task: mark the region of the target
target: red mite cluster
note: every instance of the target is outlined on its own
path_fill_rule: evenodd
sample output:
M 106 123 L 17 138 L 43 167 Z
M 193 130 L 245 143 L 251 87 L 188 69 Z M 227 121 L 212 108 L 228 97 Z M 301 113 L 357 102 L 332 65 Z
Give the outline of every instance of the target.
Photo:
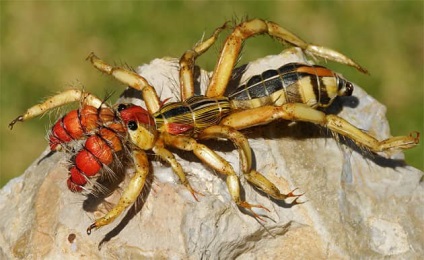
M 119 115 L 111 108 L 103 107 L 98 109 L 92 106 L 85 105 L 79 109 L 71 111 L 56 122 L 49 136 L 50 149 L 53 151 L 63 148 L 72 148 L 67 146 L 71 141 L 86 139 L 82 147 L 71 160 L 71 165 L 69 169 L 68 187 L 71 191 L 78 192 L 82 191 L 82 187 L 87 183 L 88 178 L 95 176 L 100 170 L 102 166 L 112 164 L 114 153 L 122 150 L 124 144 L 123 141 L 126 137 L 126 123 L 130 121 L 137 120 L 143 122 L 147 120 L 152 121 L 147 118 L 148 112 L 142 108 L 137 106 L 125 107 L 118 108 Z
M 108 165 L 112 163 L 114 158 L 114 153 L 122 151 L 127 132 L 126 128 L 126 124 L 131 121 L 146 122 L 152 122 L 147 111 L 140 107 L 136 106 L 120 106 L 117 111 L 107 107 L 102 107 L 98 109 L 92 106 L 84 105 L 79 109 L 71 111 L 64 116 L 55 123 L 49 136 L 49 143 L 52 151 L 59 150 L 62 148 L 72 148 L 67 146 L 71 141 L 86 139 L 82 147 L 71 160 L 71 165 L 69 171 L 69 177 L 67 181 L 68 188 L 74 192 L 78 192 L 82 191 L 82 187 L 87 183 L 88 178 L 95 176 L 101 169 L 104 165 Z
M 102 108 L 98 109 L 92 106 L 86 105 L 77 110 L 73 110 L 57 121 L 49 135 L 49 142 L 51 150 L 58 150 L 66 146 L 72 141 L 87 138 L 82 148 L 76 154 L 71 163 L 70 170 L 70 175 L 67 181 L 67 185 L 71 191 L 77 192 L 81 191 L 83 186 L 87 183 L 87 177 L 91 177 L 95 175 L 100 171 L 102 164 L 109 165 L 113 160 L 113 153 L 121 151 L 123 146 L 119 136 L 125 135 L 126 129 L 113 110 L 109 108 Z

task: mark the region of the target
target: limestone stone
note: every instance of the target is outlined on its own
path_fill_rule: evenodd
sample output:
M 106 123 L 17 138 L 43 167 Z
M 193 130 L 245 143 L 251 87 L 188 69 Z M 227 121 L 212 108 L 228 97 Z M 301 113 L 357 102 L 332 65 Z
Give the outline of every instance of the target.
M 0 192 L 0 258 L 51 259 L 138 259 L 142 258 L 165 259 L 254 259 L 418 259 L 424 256 L 424 195 L 423 172 L 406 165 L 402 161 L 402 152 L 390 157 L 363 152 L 343 140 L 337 141 L 324 130 L 308 123 L 275 122 L 270 125 L 245 131 L 255 155 L 255 168 L 271 179 L 284 193 L 299 188 L 304 204 L 296 205 L 274 201 L 253 188 L 240 176 L 246 200 L 267 207 L 270 211 L 256 211 L 266 216 L 262 222 L 239 210 L 231 200 L 223 178 L 201 164 L 198 159 L 186 152 L 175 152 L 195 189 L 204 194 L 197 202 L 173 174 L 171 168 L 155 160 L 152 161 L 152 179 L 138 203 L 125 214 L 110 225 L 95 231 L 88 237 L 85 230 L 95 218 L 101 216 L 119 198 L 120 188 L 95 210 L 89 203 L 96 198 L 70 192 L 66 187 L 68 154 L 57 153 L 38 164 L 38 160 L 28 167 L 23 175 L 10 181 Z M 390 136 L 389 126 L 385 117 L 385 108 L 356 85 L 354 96 L 340 99 L 331 109 L 350 122 L 380 139 Z M 137 69 L 157 90 L 162 99 L 178 97 L 178 73 L 177 60 L 164 57 Z M 249 63 L 241 80 L 270 68 L 276 68 L 290 61 L 307 61 L 297 49 L 291 49 L 279 55 L 271 56 Z M 206 143 L 233 164 L 234 169 L 239 172 L 238 153 L 226 141 L 212 141 Z M 209 75 L 203 71 L 199 75 L 203 90 Z M 138 94 L 128 90 L 122 99 L 128 101 L 130 97 Z M 131 175 L 131 165 L 126 165 L 126 176 Z M 125 188 L 126 180 L 120 186 Z

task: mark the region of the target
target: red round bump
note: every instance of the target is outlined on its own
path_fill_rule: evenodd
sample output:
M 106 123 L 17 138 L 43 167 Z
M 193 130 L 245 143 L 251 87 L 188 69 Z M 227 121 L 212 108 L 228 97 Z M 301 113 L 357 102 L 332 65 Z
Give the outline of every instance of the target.
M 113 151 L 117 152 L 122 150 L 122 146 L 121 141 L 116 133 L 106 128 L 102 128 L 99 133 L 104 140 L 107 140 L 108 144 L 112 147 Z
M 106 143 L 103 139 L 98 136 L 91 136 L 86 140 L 85 147 L 85 148 L 93 154 L 98 160 L 104 164 L 108 165 L 109 164 L 113 161 L 113 155 L 111 149 Z
M 60 119 L 54 126 L 53 126 L 51 135 L 56 137 L 62 142 L 69 142 L 73 139 L 72 138 L 66 131 L 62 126 L 61 121 Z
M 98 172 L 99 172 L 102 166 L 90 152 L 86 150 L 82 150 L 76 155 L 75 159 L 75 163 L 78 169 L 80 169 L 85 175 L 89 177 L 94 175 Z
M 84 132 L 82 128 L 80 120 L 78 116 L 78 112 L 77 110 L 73 110 L 64 116 L 62 123 L 63 122 L 64 127 L 69 134 L 69 135 L 73 137 L 71 138 L 78 139 L 82 136 Z
M 99 118 L 98 113 L 98 109 L 92 106 L 85 105 L 80 111 L 80 120 L 81 124 L 83 127 L 85 132 L 89 132 L 97 128 L 98 126 Z
M 83 186 L 84 185 L 87 183 L 87 179 L 75 166 L 70 169 L 70 178 L 73 183 L 79 185 Z

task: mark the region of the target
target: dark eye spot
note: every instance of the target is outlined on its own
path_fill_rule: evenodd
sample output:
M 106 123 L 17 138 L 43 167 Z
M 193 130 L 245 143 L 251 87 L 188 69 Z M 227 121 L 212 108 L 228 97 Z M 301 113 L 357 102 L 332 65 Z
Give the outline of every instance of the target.
M 137 130 L 138 127 L 136 122 L 134 121 L 129 121 L 127 125 L 128 129 L 133 130 L 131 131 Z
M 353 84 L 351 82 L 347 82 L 346 85 L 346 94 L 344 95 L 349 96 L 351 96 L 353 92 L 354 88 Z
M 118 109 L 117 109 L 119 112 L 127 108 L 127 105 L 125 104 L 119 104 Z

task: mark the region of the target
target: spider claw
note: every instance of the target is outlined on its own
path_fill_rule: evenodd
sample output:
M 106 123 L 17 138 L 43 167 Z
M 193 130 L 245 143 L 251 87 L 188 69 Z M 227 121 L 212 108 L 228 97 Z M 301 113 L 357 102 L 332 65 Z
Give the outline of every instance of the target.
M 288 204 L 293 205 L 297 205 L 306 203 L 307 201 L 298 202 L 298 198 L 299 199 L 301 195 L 300 195 L 294 199 L 291 203 Z
M 90 225 L 87 229 L 87 235 L 90 235 L 92 231 L 92 229 L 97 228 L 96 223 L 94 223 Z
M 294 189 L 286 195 L 288 199 L 288 197 L 294 197 L 298 198 L 304 195 L 305 193 L 298 194 L 294 194 L 294 191 L 298 190 L 298 188 L 296 188 Z
M 9 128 L 12 130 L 15 123 L 19 121 L 20 122 L 24 121 L 23 120 L 23 116 L 21 115 L 16 118 L 10 123 L 9 124 Z
M 193 189 L 190 189 L 190 192 L 196 201 L 199 202 L 199 200 L 197 196 L 196 195 L 202 196 L 206 196 L 204 194 L 197 191 Z
M 259 204 L 251 204 L 245 201 L 241 201 L 243 202 L 238 203 L 238 206 L 242 207 L 250 212 L 253 216 L 254 217 L 259 220 L 263 222 L 265 222 L 265 220 L 251 209 L 254 208 L 261 208 L 269 212 L 270 212 L 270 210 L 264 206 Z
M 410 138 L 411 136 L 414 140 L 415 144 L 418 144 L 419 142 L 420 137 L 420 133 L 417 131 L 412 131 L 414 132 L 410 133 Z

